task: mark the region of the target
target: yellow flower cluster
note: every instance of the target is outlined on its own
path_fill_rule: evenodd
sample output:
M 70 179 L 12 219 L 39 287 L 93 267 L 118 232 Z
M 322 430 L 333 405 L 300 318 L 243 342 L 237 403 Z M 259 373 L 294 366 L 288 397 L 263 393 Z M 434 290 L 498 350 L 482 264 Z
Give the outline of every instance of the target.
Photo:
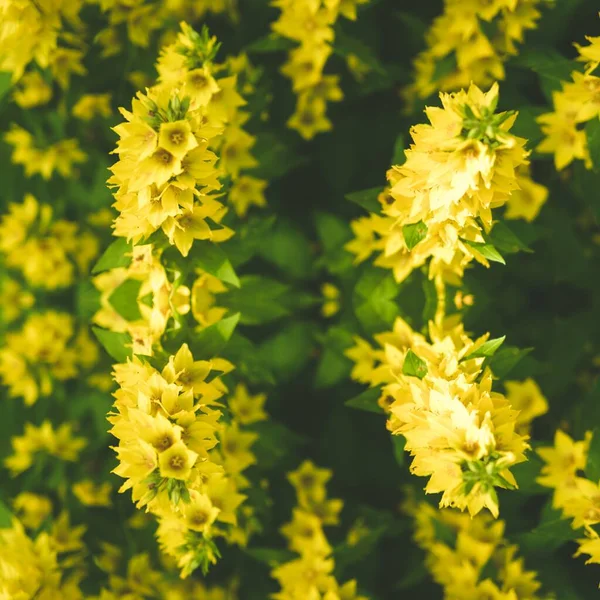
M 335 75 L 324 75 L 324 69 L 327 61 L 333 51 L 332 45 L 335 36 L 334 27 L 340 15 L 352 20 L 356 20 L 356 6 L 369 0 L 273 0 L 272 4 L 282 12 L 279 17 L 272 25 L 273 31 L 300 44 L 290 51 L 288 60 L 282 69 L 282 73 L 292 81 L 292 87 L 297 96 L 296 110 L 288 121 L 288 126 L 297 131 L 304 139 L 312 139 L 317 133 L 330 130 L 332 125 L 326 114 L 327 102 L 339 101 L 344 97 L 339 85 L 339 77 Z
M 513 191 L 518 189 L 517 169 L 527 164 L 527 153 L 524 148 L 525 140 L 509 133 L 516 118 L 515 112 L 495 113 L 498 97 L 498 87 L 495 83 L 486 94 L 473 84 L 467 92 L 463 91 L 453 94 L 440 94 L 443 107 L 428 107 L 425 112 L 431 123 L 413 126 L 411 133 L 414 142 L 406 153 L 406 162 L 400 166 L 393 166 L 387 173 L 389 188 L 380 194 L 381 214 L 372 214 L 351 223 L 356 237 L 345 247 L 356 255 L 356 262 L 363 261 L 374 252 L 381 253 L 375 261 L 376 265 L 393 269 L 396 281 L 402 281 L 415 269 L 430 261 L 429 272 L 431 278 L 440 277 L 454 283 L 460 282 L 465 268 L 474 259 L 489 267 L 488 261 L 479 249 L 484 243 L 483 233 L 489 231 L 492 225 L 492 209 L 504 205 Z
M 17 269 L 31 286 L 45 288 L 51 290 L 69 286 L 74 283 L 77 270 L 80 274 L 87 273 L 91 262 L 98 253 L 98 242 L 95 236 L 89 232 L 80 230 L 76 223 L 65 220 L 54 220 L 51 206 L 39 203 L 32 195 L 27 194 L 21 204 L 10 203 L 8 214 L 3 215 L 0 221 L 0 250 L 8 267 Z
M 102 46 L 102 57 L 108 57 L 119 54 L 124 51 L 124 44 L 119 34 L 119 29 L 124 25 L 127 31 L 127 37 L 135 46 L 148 47 L 152 36 L 154 32 L 164 27 L 165 22 L 174 20 L 183 19 L 193 22 L 201 21 L 207 13 L 218 14 L 227 13 L 232 18 L 236 17 L 236 8 L 237 0 L 166 0 L 156 3 L 150 3 L 145 0 L 87 0 L 91 3 L 99 5 L 102 11 L 108 15 L 108 26 L 97 34 L 95 41 Z
M 564 82 L 560 91 L 554 91 L 552 95 L 554 111 L 539 116 L 538 120 L 545 138 L 537 147 L 537 152 L 554 154 L 554 161 L 557 170 L 562 170 L 576 159 L 583 160 L 587 169 L 592 168 L 584 124 L 590 120 L 600 118 L 600 77 L 593 75 L 600 63 L 600 36 L 598 37 L 587 37 L 589 44 L 585 46 L 575 44 L 579 54 L 578 59 L 586 64 L 584 74 L 575 70 L 572 74 L 572 82 Z
M 245 102 L 236 90 L 236 75 L 215 79 L 215 73 L 224 69 L 212 63 L 218 47 L 215 37 L 210 38 L 206 29 L 200 35 L 183 22 L 176 43 L 165 48 L 158 62 L 160 84 L 139 94 L 132 104 L 132 112 L 120 109 L 127 122 L 114 127 L 120 138 L 116 151 L 120 159 L 111 169 L 114 173 L 108 183 L 117 187 L 115 206 L 120 213 L 115 222 L 115 234 L 137 243 L 160 229 L 184 256 L 188 255 L 195 239 L 223 242 L 234 232 L 220 223 L 228 209 L 217 199 L 217 193 L 222 191 L 221 177 L 229 175 L 234 182 L 232 201 L 240 214 L 245 214 L 250 203 L 263 205 L 265 182 L 247 176 L 239 177 L 240 170 L 257 165 L 249 151 L 255 140 L 241 128 L 248 115 L 238 109 Z
M 224 64 L 209 64 L 205 56 L 216 52 L 217 47 L 215 38 L 209 40 L 205 29 L 200 35 L 185 23 L 181 23 L 181 29 L 175 42 L 163 48 L 157 64 L 160 84 L 180 88 L 183 94 L 191 97 L 191 107 L 204 104 L 204 96 L 208 98 L 206 106 L 206 120 L 221 130 L 210 139 L 210 147 L 219 157 L 219 167 L 222 175 L 232 181 L 228 194 L 228 200 L 238 215 L 245 216 L 250 205 L 266 206 L 264 193 L 267 181 L 248 175 L 244 175 L 243 171 L 256 167 L 258 163 L 251 153 L 251 149 L 257 139 L 242 128 L 251 116 L 241 108 L 247 103 L 239 92 L 241 79 L 244 94 L 251 94 L 254 90 L 253 80 L 257 76 L 246 55 L 228 58 Z
M 41 313 L 33 313 L 29 315 L 20 330 L 7 332 L 3 346 L 0 350 L 0 377 L 2 384 L 8 386 L 10 397 L 22 397 L 27 405 L 34 404 L 40 396 L 49 396 L 54 390 L 54 380 L 65 381 L 77 377 L 80 371 L 89 369 L 96 362 L 98 354 L 97 346 L 90 336 L 87 327 L 81 327 L 76 331 L 74 319 L 70 314 L 49 310 Z
M 159 597 L 165 600 L 187 600 L 191 598 L 198 600 L 236 600 L 237 596 L 233 585 L 228 589 L 221 587 L 215 587 L 209 588 L 200 581 L 190 579 L 184 580 L 175 580 L 169 571 L 159 571 L 153 568 L 148 554 L 144 553 L 133 555 L 126 563 L 122 551 L 119 547 L 101 541 L 102 552 L 94 557 L 95 563 L 108 577 L 109 587 L 103 587 L 99 596 L 93 596 L 89 600 L 120 600 L 124 598 L 134 600 L 144 600 Z
M 81 64 L 83 52 L 80 48 L 59 46 L 59 42 L 74 46 L 82 45 L 78 35 L 67 31 L 67 23 L 71 30 L 79 31 L 84 27 L 79 17 L 79 13 L 84 3 L 82 0 L 7 0 L 0 5 L 0 71 L 11 71 L 13 81 L 19 80 L 28 64 L 33 61 L 41 68 L 49 67 L 64 88 L 68 87 L 69 72 L 84 74 L 85 70 Z
M 436 510 L 424 501 L 408 509 L 415 520 L 415 541 L 426 553 L 426 565 L 436 582 L 444 588 L 444 600 L 479 600 L 483 598 L 498 600 L 537 600 L 541 597 L 538 593 L 541 586 L 534 571 L 526 570 L 523 559 L 517 557 L 518 547 L 507 543 L 503 537 L 505 526 L 503 521 L 490 519 L 489 515 L 479 515 L 475 518 L 450 510 Z
M 42 453 L 52 456 L 60 460 L 73 462 L 77 460 L 80 452 L 86 445 L 86 439 L 74 436 L 72 424 L 63 423 L 55 430 L 49 421 L 44 421 L 40 427 L 26 422 L 24 435 L 13 437 L 11 441 L 14 454 L 5 459 L 4 464 L 10 471 L 12 476 L 17 476 L 30 468 L 34 464 L 37 453 Z
M 84 526 L 71 527 L 67 513 L 62 513 L 49 532 L 44 531 L 31 538 L 18 520 L 14 519 L 10 528 L 0 529 L 0 598 L 14 600 L 45 599 L 80 600 L 84 597 L 80 589 L 80 583 L 85 574 L 83 559 L 85 548 L 82 537 L 86 530 Z
M 505 79 L 504 62 L 506 55 L 517 55 L 517 44 L 523 41 L 525 31 L 534 28 L 541 14 L 538 9 L 543 0 L 492 0 L 484 2 L 477 0 L 444 0 L 444 13 L 436 18 L 426 35 L 427 49 L 420 53 L 414 61 L 415 82 L 403 90 L 403 95 L 410 106 L 419 98 L 424 99 L 439 91 L 452 91 L 467 86 L 472 82 L 478 85 L 489 86 L 493 81 Z M 489 27 L 494 27 L 494 34 L 490 36 Z
M 144 507 L 159 518 L 158 538 L 163 551 L 176 558 L 183 578 L 200 566 L 206 569 L 219 555 L 212 538 L 216 536 L 226 537 L 230 541 L 244 543 L 246 535 L 239 529 L 236 511 L 245 497 L 238 492 L 249 484 L 241 473 L 256 460 L 250 449 L 256 438 L 256 434 L 241 430 L 235 417 L 228 426 L 223 423 L 219 400 L 227 391 L 220 377 L 234 367 L 223 359 L 214 358 L 210 361 L 195 361 L 187 345 L 183 345 L 160 372 L 136 357 L 127 363 L 115 366 L 115 377 L 120 387 L 116 393 L 115 412 L 108 417 L 113 426 L 110 432 L 120 441 L 116 449 L 119 464 L 113 472 L 126 479 L 119 492 L 132 488 L 132 498 L 139 508 Z M 240 423 L 254 422 L 267 416 L 262 410 L 264 396 L 250 397 L 243 386 L 238 388 L 231 404 L 232 415 L 240 414 Z
M 508 468 L 525 460 L 524 452 L 528 447 L 527 436 L 518 433 L 518 413 L 502 394 L 492 391 L 492 375 L 488 368 L 482 369 L 483 357 L 469 358 L 487 340 L 488 334 L 473 342 L 465 333 L 462 324 L 449 321 L 443 327 L 431 321 L 429 325 L 430 342 L 410 328 L 402 319 L 397 318 L 392 332 L 374 336 L 380 348 L 375 349 L 366 341 L 356 337 L 356 345 L 347 351 L 347 356 L 356 362 L 351 377 L 370 386 L 382 386 L 379 404 L 388 414 L 387 426 L 393 435 L 403 435 L 406 440 L 405 450 L 413 456 L 410 472 L 419 476 L 429 476 L 426 493 L 442 493 L 440 507 L 453 506 L 475 515 L 485 507 L 494 515 L 498 516 L 498 501 L 495 487 L 514 489 L 517 483 Z M 409 364 L 414 365 L 411 372 L 406 370 Z
M 600 536 L 594 526 L 600 524 L 600 482 L 590 480 L 580 475 L 586 466 L 592 433 L 588 431 L 582 441 L 575 441 L 563 431 L 556 430 L 553 447 L 538 448 L 537 452 L 545 463 L 537 480 L 542 485 L 553 489 L 553 507 L 562 511 L 563 515 L 572 520 L 573 529 L 584 528 L 586 537 L 578 540 L 579 548 L 575 556 L 586 554 L 590 558 L 585 562 L 600 564 Z
M 13 124 L 10 130 L 4 135 L 4 139 L 14 148 L 11 159 L 13 163 L 23 165 L 27 178 L 39 173 L 44 180 L 50 180 L 54 172 L 58 172 L 63 178 L 71 178 L 76 172 L 74 166 L 87 161 L 87 155 L 80 148 L 77 139 L 73 138 L 64 139 L 52 144 L 44 144 L 44 147 L 39 147 L 34 136 L 23 128 Z
M 8 278 L 3 278 L 0 287 L 0 312 L 2 319 L 6 324 L 10 323 L 19 317 L 23 312 L 34 305 L 35 301 L 33 294 L 22 286 L 15 280 Z
M 367 600 L 365 596 L 358 595 L 356 581 L 352 580 L 340 586 L 333 575 L 334 565 L 331 548 L 323 530 L 324 525 L 337 525 L 343 504 L 340 499 L 328 499 L 325 485 L 332 475 L 330 470 L 317 468 L 311 461 L 304 461 L 297 470 L 289 474 L 288 478 L 296 490 L 298 506 L 293 510 L 292 521 L 282 527 L 281 531 L 288 541 L 288 548 L 300 556 L 275 568 L 270 575 L 279 582 L 281 590 L 272 596 L 275 600 Z

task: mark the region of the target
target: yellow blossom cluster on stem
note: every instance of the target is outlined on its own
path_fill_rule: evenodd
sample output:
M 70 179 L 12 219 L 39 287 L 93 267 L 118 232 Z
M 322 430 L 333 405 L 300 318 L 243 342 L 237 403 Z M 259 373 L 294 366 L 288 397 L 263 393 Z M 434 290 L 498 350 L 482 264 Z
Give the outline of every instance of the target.
M 292 81 L 292 89 L 297 96 L 296 109 L 288 121 L 288 126 L 297 131 L 304 139 L 312 139 L 316 134 L 330 130 L 332 125 L 326 114 L 328 102 L 343 100 L 343 95 L 337 75 L 325 75 L 324 70 L 326 63 L 333 51 L 332 45 L 335 37 L 334 27 L 340 15 L 351 20 L 356 20 L 356 6 L 369 0 L 273 0 L 272 4 L 282 12 L 272 26 L 272 31 L 299 44 L 289 52 L 288 60 L 282 68 L 282 73 Z
M 297 506 L 293 511 L 292 520 L 281 528 L 281 532 L 287 538 L 289 549 L 300 556 L 274 568 L 271 574 L 279 583 L 281 590 L 272 596 L 275 600 L 368 600 L 364 596 L 357 594 L 357 582 L 353 579 L 340 586 L 333 574 L 335 565 L 331 547 L 322 528 L 327 525 L 337 525 L 343 502 L 339 499 L 328 499 L 325 485 L 332 476 L 331 470 L 318 468 L 311 461 L 304 461 L 295 472 L 289 473 L 288 478 L 296 490 Z
M 541 15 L 539 7 L 544 0 L 492 0 L 485 2 L 477 0 L 445 0 L 443 13 L 435 19 L 426 35 L 427 48 L 418 55 L 414 63 L 415 76 L 413 84 L 405 88 L 402 93 L 411 107 L 417 98 L 424 99 L 439 91 L 447 92 L 468 86 L 471 82 L 486 87 L 496 80 L 503 80 L 505 76 L 504 61 L 506 57 L 518 53 L 517 44 L 523 42 L 526 30 L 535 28 Z
M 597 37 L 587 37 L 589 44 L 585 45 L 575 44 L 579 55 L 577 59 L 585 64 L 585 72 L 573 71 L 571 82 L 563 82 L 562 89 L 552 92 L 553 111 L 540 115 L 537 120 L 545 137 L 537 148 L 537 152 L 553 154 L 556 170 L 562 170 L 574 160 L 583 160 L 586 168 L 591 169 L 592 163 L 589 154 L 585 125 L 589 121 L 600 118 L 600 77 L 595 73 L 600 63 L 600 36 Z
M 63 88 L 68 87 L 68 79 L 70 72 L 85 73 L 81 60 L 83 56 L 79 34 L 83 28 L 83 24 L 79 17 L 79 13 L 84 3 L 83 0 L 7 0 L 0 5 L 0 71 L 11 71 L 13 81 L 19 80 L 28 65 L 33 61 L 41 68 L 49 68 L 56 75 Z
M 87 160 L 87 155 L 80 148 L 76 138 L 67 138 L 51 144 L 45 144 L 41 148 L 32 134 L 23 128 L 13 124 L 8 132 L 4 134 L 4 140 L 14 147 L 11 159 L 13 163 L 23 165 L 27 178 L 39 173 L 44 180 L 49 180 L 55 171 L 65 179 L 71 177 L 76 173 L 75 165 L 83 163 Z
M 180 23 L 181 30 L 173 43 L 164 47 L 158 60 L 159 84 L 179 87 L 183 93 L 191 98 L 190 107 L 204 104 L 206 97 L 206 119 L 220 130 L 211 138 L 209 146 L 219 157 L 219 168 L 223 177 L 231 182 L 227 194 L 227 199 L 239 216 L 245 216 L 251 205 L 262 207 L 266 205 L 264 193 L 267 184 L 265 180 L 243 173 L 259 164 L 250 152 L 257 139 L 243 128 L 251 115 L 242 109 L 246 101 L 239 92 L 241 81 L 245 95 L 253 93 L 254 70 L 245 54 L 238 57 L 228 57 L 225 63 L 219 64 L 207 60 L 206 56 L 215 53 L 218 47 L 214 38 L 209 39 L 205 28 L 200 35 L 185 23 Z
M 86 445 L 86 439 L 73 435 L 73 426 L 65 422 L 55 429 L 49 421 L 45 421 L 38 427 L 30 423 L 26 423 L 24 435 L 13 437 L 11 441 L 14 454 L 5 459 L 4 463 L 14 477 L 30 469 L 36 460 L 36 456 L 40 453 L 51 456 L 63 461 L 76 462 L 80 452 Z
M 200 566 L 205 570 L 220 556 L 213 537 L 224 537 L 232 542 L 244 544 L 250 531 L 239 528 L 237 509 L 246 497 L 239 492 L 249 485 L 242 472 L 256 460 L 250 449 L 257 434 L 241 429 L 236 419 L 238 413 L 250 418 L 241 417 L 241 424 L 263 419 L 267 416 L 261 409 L 265 397 L 250 397 L 244 387 L 238 387 L 232 401 L 233 420 L 225 425 L 220 399 L 227 391 L 220 376 L 232 370 L 233 365 L 222 359 L 215 358 L 210 361 L 196 361 L 185 343 L 160 371 L 136 357 L 127 363 L 115 366 L 115 377 L 120 387 L 116 393 L 115 412 L 108 416 L 112 426 L 111 432 L 119 441 L 116 451 L 119 464 L 114 472 L 127 480 L 118 491 L 132 490 L 132 500 L 141 508 L 156 515 L 159 521 L 157 535 L 163 551 L 176 559 L 183 578 Z
M 66 600 L 81 600 L 83 596 L 79 584 L 86 574 L 83 562 L 85 548 L 82 538 L 86 528 L 82 526 L 71 527 L 67 513 L 63 513 L 54 523 L 50 531 L 44 531 L 34 536 L 28 535 L 23 525 L 15 517 L 10 528 L 0 529 L 0 597 L 13 600 L 27 600 L 35 598 L 58 598 Z
M 97 361 L 98 347 L 91 338 L 86 326 L 77 328 L 73 315 L 52 310 L 29 314 L 20 330 L 7 332 L 3 346 L 0 350 L 0 379 L 3 385 L 8 386 L 10 397 L 22 397 L 27 405 L 34 404 L 40 396 L 48 396 L 54 391 L 54 381 L 65 381 L 77 377 L 82 371 L 89 370 Z
M 413 516 L 415 525 L 414 540 L 426 553 L 425 564 L 436 582 L 443 587 L 444 600 L 479 600 L 484 597 L 496 600 L 538 600 L 542 598 L 539 593 L 541 585 L 535 572 L 526 569 L 523 558 L 518 557 L 518 546 L 508 543 L 504 538 L 505 523 L 500 520 L 494 520 L 488 515 L 481 514 L 473 518 L 449 509 L 437 510 L 423 501 L 409 507 L 407 511 Z
M 488 261 L 481 251 L 486 235 L 492 227 L 492 210 L 505 204 L 515 190 L 519 189 L 518 169 L 526 166 L 528 153 L 524 147 L 526 140 L 512 135 L 510 130 L 516 118 L 515 111 L 496 113 L 499 86 L 495 83 L 486 94 L 473 84 L 467 91 L 440 95 L 442 107 L 426 107 L 426 113 L 430 123 L 415 125 L 411 131 L 413 143 L 406 153 L 406 161 L 401 165 L 393 166 L 387 173 L 389 187 L 380 194 L 381 214 L 371 214 L 352 223 L 355 238 L 345 247 L 355 255 L 357 262 L 365 261 L 374 251 L 378 253 L 375 265 L 392 269 L 397 281 L 402 281 L 415 269 L 429 263 L 429 278 L 439 277 L 458 285 L 467 265 L 474 259 L 488 267 Z
M 182 19 L 193 22 L 201 21 L 208 14 L 228 14 L 232 19 L 237 16 L 237 0 L 165 0 L 155 3 L 151 3 L 144 0 L 88 0 L 93 4 L 97 4 L 108 17 L 108 26 L 98 33 L 95 40 L 102 48 L 102 57 L 108 57 L 119 54 L 124 50 L 124 40 L 120 37 L 119 29 L 124 25 L 126 29 L 128 40 L 136 46 L 145 48 L 149 46 L 153 34 L 158 30 L 164 27 L 165 22 Z
M 579 547 L 575 556 L 588 555 L 587 564 L 593 563 L 600 564 L 600 536 L 595 526 L 600 525 L 600 482 L 581 476 L 586 466 L 592 432 L 587 432 L 583 440 L 575 441 L 565 432 L 557 430 L 555 434 L 554 446 L 538 448 L 537 452 L 545 463 L 537 480 L 541 485 L 553 489 L 553 507 L 562 511 L 563 515 L 572 521 L 572 528 L 577 529 L 583 528 L 586 537 L 578 540 Z
M 45 204 L 40 204 L 31 194 L 27 194 L 21 204 L 10 203 L 9 212 L 0 218 L 0 252 L 4 258 L 6 266 L 19 271 L 30 286 L 52 290 L 73 285 L 77 274 L 87 273 L 91 262 L 98 253 L 98 241 L 92 233 L 80 230 L 76 223 L 62 219 L 53 219 L 52 206 Z
M 356 362 L 351 377 L 370 386 L 381 386 L 379 405 L 388 415 L 387 427 L 393 435 L 403 435 L 406 441 L 405 449 L 413 458 L 410 468 L 411 474 L 430 477 L 425 489 L 426 493 L 442 493 L 440 507 L 455 507 L 475 515 L 486 507 L 494 516 L 498 516 L 498 500 L 495 487 L 515 489 L 517 485 L 509 467 L 525 460 L 524 451 L 528 449 L 527 436 L 519 433 L 518 413 L 504 395 L 492 390 L 492 375 L 489 368 L 483 366 L 484 357 L 468 358 L 489 339 L 487 334 L 474 341 L 469 338 L 460 322 L 450 319 L 442 323 L 429 322 L 429 341 L 398 317 L 392 332 L 375 335 L 379 348 L 374 348 L 364 340 L 356 338 L 356 345 L 347 351 L 347 356 Z M 407 370 L 409 364 L 417 366 Z

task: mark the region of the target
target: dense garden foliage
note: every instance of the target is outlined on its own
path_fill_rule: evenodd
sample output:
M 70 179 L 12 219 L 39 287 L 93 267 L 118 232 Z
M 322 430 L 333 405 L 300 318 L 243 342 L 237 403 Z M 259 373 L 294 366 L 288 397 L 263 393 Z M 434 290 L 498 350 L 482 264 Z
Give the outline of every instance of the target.
M 597 3 L 587 0 L 434 0 L 411 6 L 390 0 L 1 0 L 0 5 L 0 391 L 0 600 L 266 600 L 385 600 L 399 598 L 463 600 L 586 600 L 598 595 L 600 547 L 600 28 Z

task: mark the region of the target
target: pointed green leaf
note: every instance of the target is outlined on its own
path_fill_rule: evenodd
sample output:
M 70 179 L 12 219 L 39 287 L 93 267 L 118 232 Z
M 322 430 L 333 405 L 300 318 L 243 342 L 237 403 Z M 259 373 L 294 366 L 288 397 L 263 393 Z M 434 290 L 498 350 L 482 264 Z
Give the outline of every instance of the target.
M 369 212 L 374 213 L 380 212 L 381 206 L 378 200 L 378 195 L 386 188 L 380 187 L 375 187 L 364 190 L 353 192 L 345 195 L 346 199 L 358 205 Z
M 9 528 L 12 523 L 12 513 L 4 503 L 0 499 L 0 529 Z
M 133 248 L 132 244 L 127 242 L 126 238 L 118 238 L 109 245 L 92 269 L 92 274 L 96 274 L 111 269 L 121 267 L 128 267 L 130 264 L 132 259 L 131 254 Z
M 192 335 L 190 342 L 190 348 L 195 359 L 209 359 L 218 355 L 226 345 L 235 330 L 241 315 L 237 313 L 207 327 Z
M 127 359 L 132 357 L 132 351 L 131 347 L 132 341 L 131 336 L 127 333 L 111 331 L 94 326 L 92 328 L 93 332 L 108 354 L 115 360 L 120 363 L 125 363 Z
M 128 321 L 135 321 L 142 318 L 137 300 L 138 294 L 142 284 L 139 280 L 127 279 L 113 291 L 109 298 L 109 302 L 119 315 Z
M 503 380 L 521 360 L 531 352 L 534 348 L 528 348 L 522 349 L 515 347 L 503 347 L 502 349 L 495 353 L 488 363 L 495 377 Z
M 405 141 L 404 136 L 401 134 L 397 136 L 395 141 L 391 164 L 395 166 L 400 165 L 404 163 L 406 159 L 405 150 Z
M 423 379 L 427 375 L 428 371 L 426 363 L 411 350 L 413 349 L 409 349 L 405 358 L 402 370 L 403 375 L 414 376 Z
M 501 221 L 495 222 L 491 231 L 486 237 L 486 241 L 502 252 L 511 253 L 515 253 L 520 251 L 529 252 L 533 252 L 513 231 L 507 224 Z
M 485 258 L 490 261 L 494 262 L 498 262 L 502 264 L 506 264 L 504 259 L 498 251 L 492 244 L 488 243 L 475 242 L 463 239 L 463 242 L 476 250 Z
M 468 360 L 474 358 L 485 357 L 489 357 L 493 356 L 500 347 L 505 340 L 506 336 L 502 336 L 501 338 L 497 338 L 493 339 L 487 341 L 474 351 L 468 355 L 461 360 Z
M 357 409 L 380 414 L 385 414 L 384 410 L 379 406 L 377 402 L 381 394 L 381 387 L 375 387 L 368 389 L 357 396 L 348 400 L 344 404 L 346 406 Z
M 413 249 L 416 245 L 426 237 L 428 230 L 428 226 L 422 221 L 413 224 L 403 225 L 402 230 L 405 242 L 409 251 Z
M 232 265 L 223 249 L 217 244 L 207 241 L 196 241 L 193 246 L 187 259 L 193 262 L 194 267 L 198 267 L 221 280 L 236 287 L 240 286 L 239 280 Z

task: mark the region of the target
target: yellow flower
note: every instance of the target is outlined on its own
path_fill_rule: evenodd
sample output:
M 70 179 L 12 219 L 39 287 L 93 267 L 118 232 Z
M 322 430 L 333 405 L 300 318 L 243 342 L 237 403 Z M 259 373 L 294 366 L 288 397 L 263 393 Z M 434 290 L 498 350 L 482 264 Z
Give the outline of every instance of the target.
M 513 408 L 519 411 L 517 419 L 517 425 L 526 432 L 529 428 L 531 423 L 535 418 L 544 414 L 548 411 L 548 403 L 541 391 L 539 387 L 533 379 L 529 378 L 522 382 L 510 381 L 505 381 L 504 384 L 507 391 L 507 399 Z
M 171 446 L 159 455 L 159 465 L 161 476 L 181 480 L 187 480 L 191 474 L 191 470 L 198 456 L 195 452 L 189 450 L 183 442 L 179 441 Z
M 229 192 L 228 199 L 238 216 L 245 217 L 251 205 L 262 207 L 266 205 L 266 201 L 264 191 L 267 185 L 267 181 L 246 175 L 241 175 L 232 186 Z
M 247 388 L 243 383 L 237 385 L 233 395 L 229 400 L 229 406 L 234 417 L 241 425 L 248 425 L 269 418 L 263 408 L 266 398 L 265 394 L 250 395 Z
M 112 115 L 111 100 L 111 93 L 105 93 L 103 94 L 86 94 L 80 97 L 72 109 L 72 115 L 83 121 L 90 121 L 97 116 L 104 118 L 108 118 Z
M 175 121 L 176 122 L 163 123 L 160 125 L 158 143 L 161 148 L 165 149 L 177 158 L 181 159 L 191 150 L 198 146 L 198 142 L 192 133 L 191 127 L 189 122 L 185 120 Z
M 91 479 L 86 479 L 73 484 L 73 493 L 84 506 L 99 506 L 108 507 L 112 505 L 112 502 L 110 498 L 112 487 L 110 483 L 106 482 L 96 485 Z
M 200 532 L 206 534 L 210 531 L 211 527 L 219 513 L 219 509 L 214 506 L 207 495 L 193 491 L 190 493 L 191 501 L 185 507 L 185 512 L 187 525 L 191 530 Z
M 33 530 L 38 529 L 45 520 L 52 512 L 52 502 L 45 496 L 40 495 L 27 492 L 21 492 L 13 501 L 13 506 L 22 523 L 28 528 Z
M 549 191 L 545 186 L 537 183 L 526 173 L 517 173 L 517 180 L 519 188 L 512 192 L 507 201 L 507 208 L 504 216 L 508 219 L 523 219 L 529 222 L 533 221 L 537 216 L 548 197 Z
M 13 93 L 13 97 L 16 103 L 22 108 L 26 109 L 43 105 L 49 102 L 52 96 L 52 88 L 45 80 L 42 76 L 39 71 L 32 71 L 23 75 Z

